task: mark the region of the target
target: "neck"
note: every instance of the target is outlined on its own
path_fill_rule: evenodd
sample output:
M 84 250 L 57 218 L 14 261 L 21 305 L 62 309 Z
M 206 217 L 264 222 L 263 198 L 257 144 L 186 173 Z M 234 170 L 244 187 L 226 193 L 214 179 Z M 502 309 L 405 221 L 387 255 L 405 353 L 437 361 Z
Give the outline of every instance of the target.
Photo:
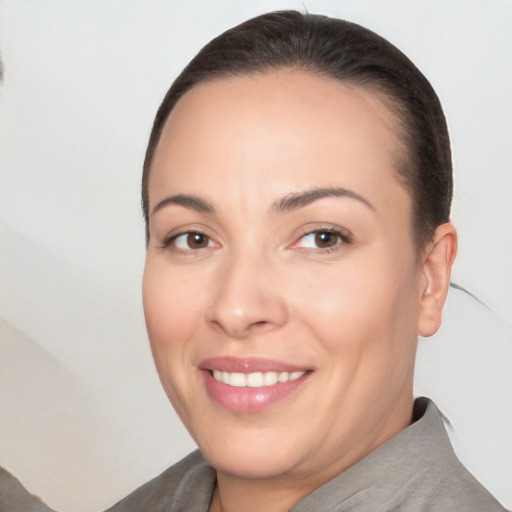
M 258 479 L 244 478 L 217 470 L 217 482 L 210 507 L 209 512 L 238 512 L 242 510 L 246 512 L 287 512 L 306 496 L 359 461 L 398 432 L 410 425 L 413 399 L 412 394 L 405 407 L 400 411 L 393 411 L 385 421 L 385 426 L 380 425 L 376 432 L 368 432 L 363 441 L 340 457 L 333 460 L 329 465 L 299 474 L 295 473 L 294 478 L 288 475 Z
M 275 479 L 262 480 L 242 479 L 217 471 L 217 482 L 209 512 L 238 512 L 242 510 L 246 512 L 287 512 L 299 501 L 305 496 L 315 490 L 301 486 L 291 486 Z

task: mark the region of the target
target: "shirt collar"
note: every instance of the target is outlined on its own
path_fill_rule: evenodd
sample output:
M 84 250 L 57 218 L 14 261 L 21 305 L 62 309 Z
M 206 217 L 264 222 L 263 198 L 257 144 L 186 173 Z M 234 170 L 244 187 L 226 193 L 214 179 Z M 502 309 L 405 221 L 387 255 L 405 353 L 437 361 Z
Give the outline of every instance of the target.
M 443 424 L 442 416 L 433 402 L 426 398 L 417 398 L 414 404 L 413 423 L 383 444 L 360 461 L 304 498 L 292 508 L 289 512 L 330 512 L 336 510 L 366 511 L 374 505 L 383 510 L 392 510 L 401 502 L 403 497 L 409 494 L 428 477 L 431 469 L 447 458 L 455 457 Z M 216 482 L 215 470 L 197 454 L 198 462 L 185 475 L 176 491 L 171 512 L 186 510 L 208 510 Z
M 424 482 L 432 468 L 448 457 L 453 457 L 453 451 L 444 427 L 441 414 L 433 402 L 426 398 L 419 398 L 415 400 L 413 416 L 414 422 L 408 427 L 397 434 L 357 463 L 301 500 L 290 512 L 317 512 L 335 510 L 369 510 L 367 506 L 378 505 L 384 510 L 393 509 L 401 502 L 403 497 L 411 493 L 414 487 Z

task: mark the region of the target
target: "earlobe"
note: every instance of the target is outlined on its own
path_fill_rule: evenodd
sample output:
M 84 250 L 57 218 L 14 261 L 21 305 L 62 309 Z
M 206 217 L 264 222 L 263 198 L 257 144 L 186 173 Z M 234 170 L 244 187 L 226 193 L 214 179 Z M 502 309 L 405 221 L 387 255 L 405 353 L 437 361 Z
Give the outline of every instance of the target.
M 436 229 L 433 240 L 427 247 L 423 255 L 422 266 L 423 277 L 419 292 L 419 309 L 418 334 L 424 337 L 432 336 L 440 327 L 442 315 L 442 311 L 446 298 L 450 282 L 451 271 L 457 250 L 457 233 L 452 223 L 448 222 L 441 225 Z

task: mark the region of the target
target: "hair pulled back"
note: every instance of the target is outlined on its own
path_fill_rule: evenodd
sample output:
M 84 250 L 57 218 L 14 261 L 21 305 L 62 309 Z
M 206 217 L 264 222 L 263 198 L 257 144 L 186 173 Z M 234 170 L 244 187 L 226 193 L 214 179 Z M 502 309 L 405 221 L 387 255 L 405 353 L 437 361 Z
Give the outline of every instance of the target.
M 142 206 L 146 224 L 146 235 L 149 239 L 149 208 L 148 185 L 150 170 L 154 154 L 166 121 L 177 102 L 185 93 L 197 84 L 217 78 L 241 76 L 286 68 L 300 69 L 367 89 L 385 102 L 395 115 L 401 130 L 400 136 L 406 150 L 405 158 L 396 164 L 399 179 L 409 190 L 413 203 L 413 235 L 419 248 L 430 240 L 437 226 L 449 220 L 453 185 L 449 136 L 444 115 L 437 95 L 425 77 L 405 55 L 388 41 L 362 26 L 342 20 L 314 14 L 305 14 L 295 11 L 278 11 L 258 16 L 228 30 L 208 43 L 191 61 L 173 83 L 157 112 L 145 157 L 142 182 Z

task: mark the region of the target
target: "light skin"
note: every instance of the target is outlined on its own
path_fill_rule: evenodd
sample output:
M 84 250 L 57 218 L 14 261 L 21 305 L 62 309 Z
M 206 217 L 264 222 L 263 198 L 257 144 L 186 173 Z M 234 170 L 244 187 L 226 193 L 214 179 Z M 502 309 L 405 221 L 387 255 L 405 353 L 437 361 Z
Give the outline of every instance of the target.
M 370 92 L 300 71 L 284 70 L 258 75 L 217 80 L 195 86 L 177 104 L 166 123 L 154 157 L 149 182 L 150 232 L 143 286 L 144 307 L 151 346 L 161 381 L 176 411 L 208 461 L 217 469 L 218 479 L 210 511 L 286 511 L 305 496 L 359 460 L 411 423 L 413 368 L 418 334 L 429 337 L 438 329 L 456 248 L 456 233 L 450 222 L 438 227 L 432 242 L 419 250 L 412 237 L 412 203 L 409 193 L 396 177 L 396 160 L 405 157 L 394 114 Z M 233 361 L 243 364 L 282 365 L 305 372 L 278 398 L 245 410 L 230 393 L 234 388 L 213 381 L 213 361 Z M 221 400 L 211 389 L 221 389 Z

